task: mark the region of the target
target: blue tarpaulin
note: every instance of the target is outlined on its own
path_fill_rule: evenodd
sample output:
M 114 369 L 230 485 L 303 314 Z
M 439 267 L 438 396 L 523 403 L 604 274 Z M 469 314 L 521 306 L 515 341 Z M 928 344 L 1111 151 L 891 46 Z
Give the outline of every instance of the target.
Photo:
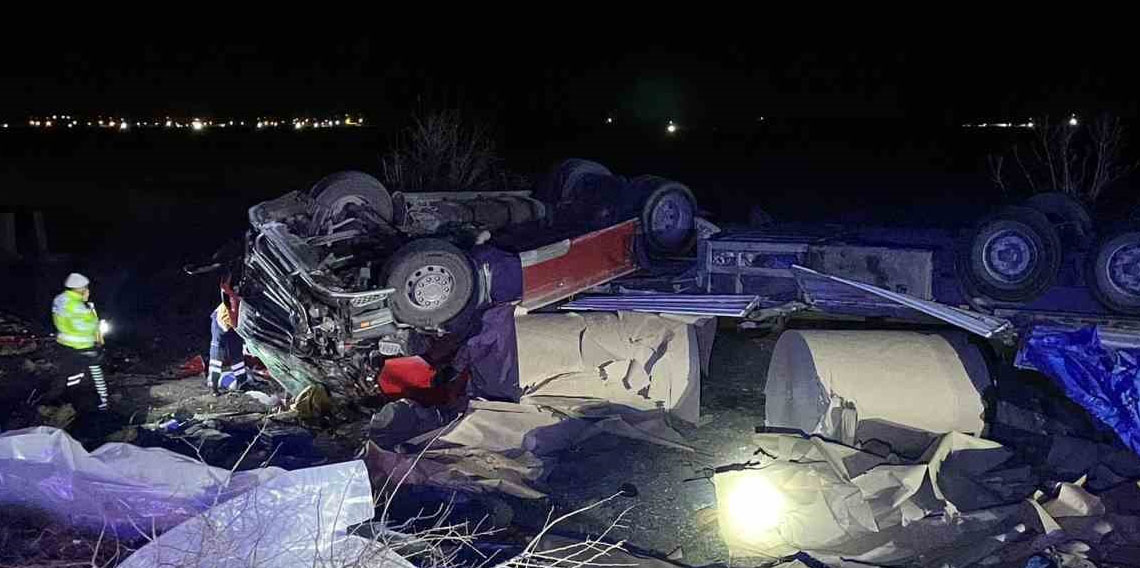
M 1140 455 L 1140 350 L 1128 349 L 1112 349 L 1104 346 L 1095 327 L 1083 328 L 1075 331 L 1044 327 L 1035 327 L 1031 331 L 1018 359 L 1023 360 L 1058 383 L 1070 399 L 1076 402 L 1101 422 L 1114 430 L 1127 447 Z

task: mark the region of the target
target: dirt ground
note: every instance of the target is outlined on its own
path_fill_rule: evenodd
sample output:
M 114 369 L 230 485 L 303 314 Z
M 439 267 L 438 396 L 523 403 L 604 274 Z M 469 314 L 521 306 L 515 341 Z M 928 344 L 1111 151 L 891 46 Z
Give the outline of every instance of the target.
M 630 505 L 626 527 L 616 531 L 613 537 L 626 539 L 631 545 L 696 566 L 729 561 L 728 553 L 719 537 L 712 513 L 716 498 L 706 469 L 747 460 L 756 449 L 751 440 L 756 426 L 763 425 L 765 376 L 775 337 L 731 331 L 722 327 L 714 344 L 709 372 L 701 386 L 701 425 L 694 428 L 675 424 L 696 452 L 688 452 L 648 443 L 610 438 L 566 453 L 548 480 L 551 505 L 561 512 L 576 509 L 617 492 L 625 482 L 637 488 L 637 497 L 617 500 L 573 518 L 565 528 L 578 533 L 597 534 Z M 533 518 L 518 518 L 518 523 L 531 526 Z
M 503 497 L 464 499 L 471 506 L 456 508 L 458 517 L 490 514 L 499 524 L 512 524 L 511 532 L 525 536 L 540 529 L 550 509 L 569 512 L 633 485 L 637 496 L 622 498 L 578 516 L 562 527 L 564 533 L 596 534 L 605 529 L 626 508 L 632 506 L 627 523 L 612 536 L 625 539 L 634 547 L 663 555 L 680 552 L 684 563 L 698 565 L 729 560 L 709 514 L 715 501 L 711 483 L 702 471 L 749 457 L 754 448 L 748 442 L 755 427 L 763 422 L 763 383 L 774 338 L 721 329 L 714 345 L 710 370 L 702 385 L 702 416 L 700 426 L 675 425 L 697 451 L 690 452 L 624 439 L 601 437 L 562 453 L 542 488 L 550 498 L 530 501 Z M 275 414 L 263 431 L 262 418 L 272 410 L 245 393 L 211 395 L 201 374 L 174 379 L 178 366 L 195 352 L 193 344 L 150 354 L 125 345 L 108 349 L 108 367 L 113 397 L 113 413 L 98 422 L 77 422 L 69 429 L 90 448 L 107 439 L 163 447 L 224 467 L 232 467 L 246 445 L 257 437 L 257 443 L 239 468 L 273 465 L 292 468 L 351 459 L 365 439 L 366 421 L 335 425 L 302 424 L 288 412 Z M 54 371 L 49 349 L 0 358 L 5 386 L 4 396 L 14 401 L 34 394 L 36 385 Z M 43 419 L 27 409 L 6 417 L 5 429 L 27 426 Z M 412 491 L 407 497 L 412 506 L 430 506 L 432 501 L 450 497 L 434 492 Z M 285 396 L 265 384 L 267 395 Z

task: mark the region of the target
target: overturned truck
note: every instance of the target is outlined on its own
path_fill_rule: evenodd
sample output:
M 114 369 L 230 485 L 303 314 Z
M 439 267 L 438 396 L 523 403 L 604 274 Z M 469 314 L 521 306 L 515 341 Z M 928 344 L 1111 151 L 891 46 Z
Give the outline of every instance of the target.
M 690 190 L 680 183 L 649 175 L 629 179 L 613 175 L 599 164 L 583 160 L 566 160 L 535 191 L 389 193 L 377 179 L 359 172 L 342 172 L 324 178 L 307 191 L 294 191 L 250 208 L 250 225 L 235 287 L 222 286 L 238 311 L 237 332 L 245 339 L 248 350 L 265 364 L 273 378 L 294 396 L 312 385 L 325 385 L 335 400 L 357 400 L 377 394 L 376 377 L 387 358 L 421 354 L 443 338 L 461 336 L 478 311 L 495 303 L 516 302 L 523 311 L 536 309 L 635 271 L 651 258 L 683 253 L 695 244 L 696 202 Z

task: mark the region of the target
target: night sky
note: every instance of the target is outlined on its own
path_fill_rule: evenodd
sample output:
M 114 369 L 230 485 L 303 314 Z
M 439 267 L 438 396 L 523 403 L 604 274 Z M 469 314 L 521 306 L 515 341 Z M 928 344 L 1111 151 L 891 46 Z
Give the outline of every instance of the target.
M 766 117 L 825 119 L 905 119 L 959 122 L 980 119 L 1019 119 L 1031 113 L 1090 112 L 1109 109 L 1131 118 L 1137 114 L 1136 82 L 1126 42 L 1066 40 L 1060 41 L 972 33 L 926 39 L 847 37 L 827 33 L 744 41 L 734 34 L 720 41 L 686 39 L 690 34 L 647 34 L 610 41 L 578 30 L 578 35 L 503 32 L 470 37 L 420 35 L 390 39 L 390 32 L 358 37 L 280 34 L 268 39 L 215 38 L 180 34 L 166 38 L 62 37 L 32 47 L 12 42 L 4 46 L 4 87 L 0 93 L 0 113 L 16 119 L 35 112 L 169 113 L 234 114 L 363 111 L 382 119 L 422 106 L 467 107 L 505 126 L 591 123 L 611 114 L 621 120 L 660 122 L 674 118 L 688 125 L 731 125 Z

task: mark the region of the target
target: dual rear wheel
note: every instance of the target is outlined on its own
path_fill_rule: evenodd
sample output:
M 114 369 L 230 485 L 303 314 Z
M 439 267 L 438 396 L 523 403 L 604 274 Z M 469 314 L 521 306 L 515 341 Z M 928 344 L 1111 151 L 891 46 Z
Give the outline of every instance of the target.
M 959 271 L 964 285 L 970 293 L 1003 302 L 1028 303 L 1039 297 L 1055 283 L 1066 251 L 1087 250 L 1083 267 L 1086 285 L 1102 305 L 1117 313 L 1140 315 L 1140 228 L 1135 223 L 1110 231 L 1098 240 L 1094 240 L 1091 218 L 1083 206 L 1070 196 L 1057 192 L 1034 195 L 1021 206 L 1008 207 L 982 220 L 974 229 L 959 251 Z

